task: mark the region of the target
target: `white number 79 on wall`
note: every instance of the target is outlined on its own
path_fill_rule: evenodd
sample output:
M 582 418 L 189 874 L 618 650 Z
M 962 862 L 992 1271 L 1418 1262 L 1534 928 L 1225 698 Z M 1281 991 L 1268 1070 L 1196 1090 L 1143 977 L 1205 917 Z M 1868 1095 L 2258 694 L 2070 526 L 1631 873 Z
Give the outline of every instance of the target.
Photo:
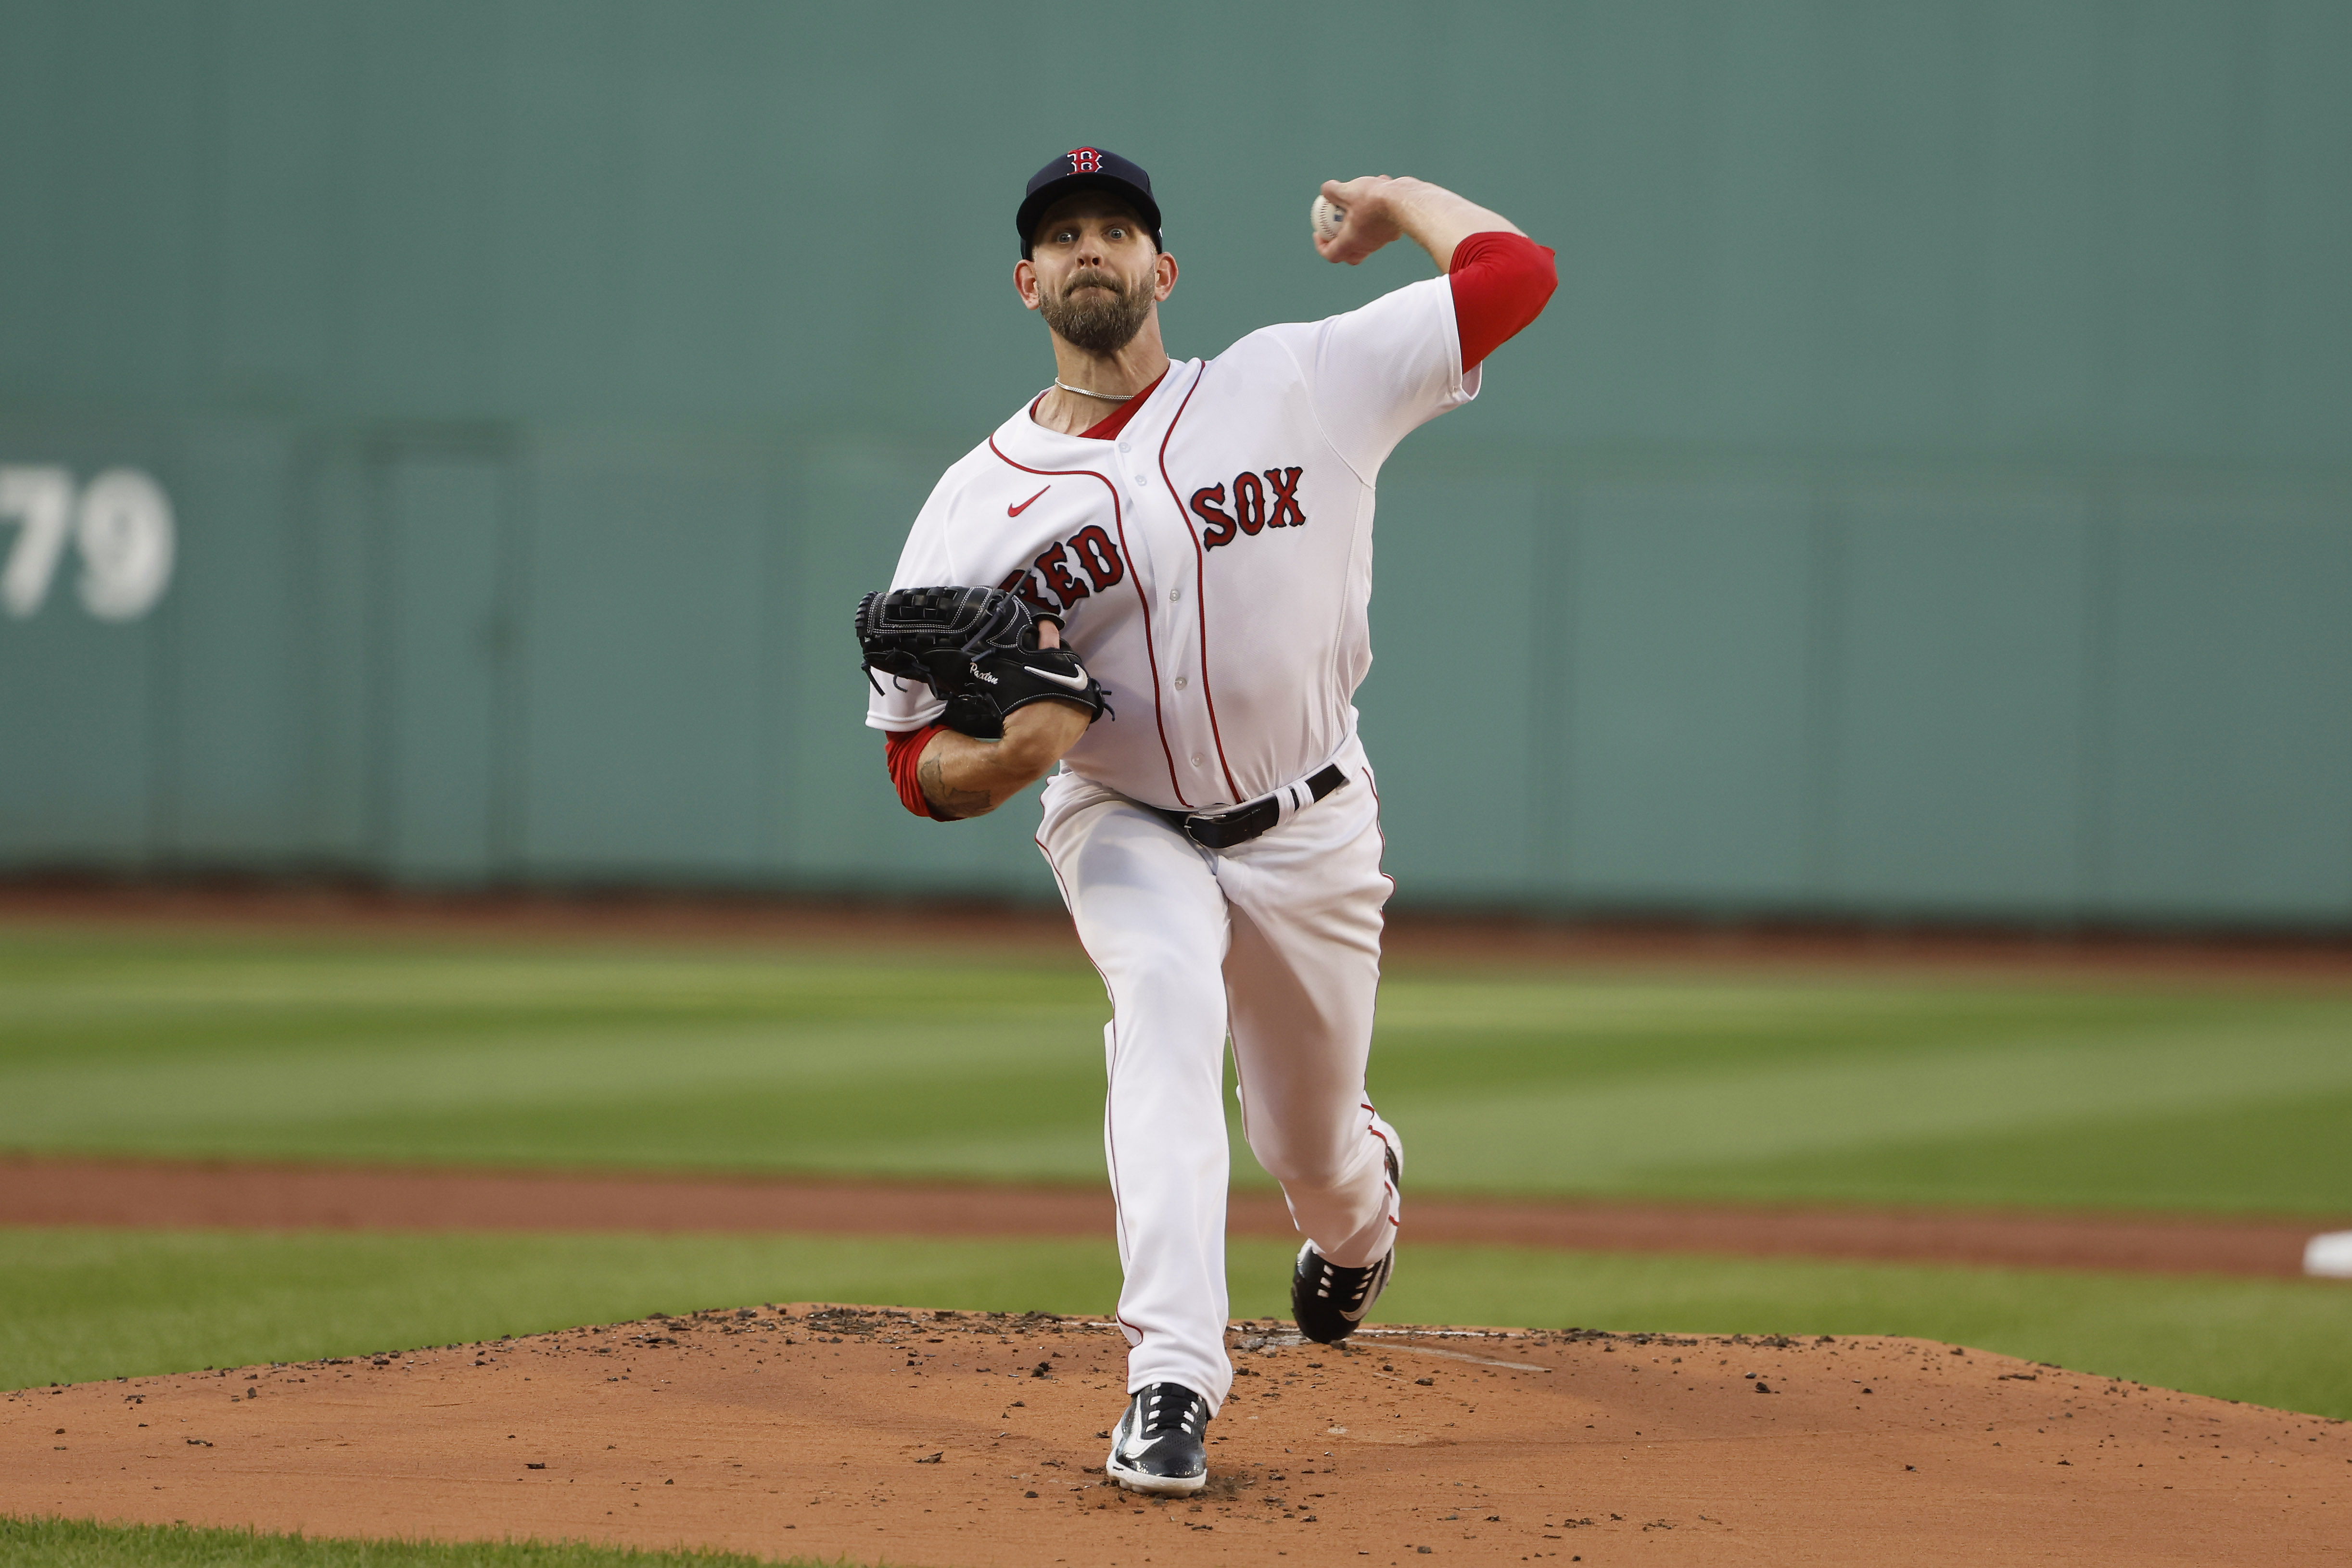
M 144 615 L 161 597 L 171 579 L 175 548 L 174 519 L 167 498 L 153 479 L 136 469 L 116 468 L 99 475 L 78 497 L 71 473 L 57 466 L 0 466 L 0 523 L 16 523 L 18 534 L 0 572 L 0 603 L 13 618 L 28 618 L 42 607 L 69 535 L 82 559 L 78 592 L 86 610 L 103 621 L 128 621 Z

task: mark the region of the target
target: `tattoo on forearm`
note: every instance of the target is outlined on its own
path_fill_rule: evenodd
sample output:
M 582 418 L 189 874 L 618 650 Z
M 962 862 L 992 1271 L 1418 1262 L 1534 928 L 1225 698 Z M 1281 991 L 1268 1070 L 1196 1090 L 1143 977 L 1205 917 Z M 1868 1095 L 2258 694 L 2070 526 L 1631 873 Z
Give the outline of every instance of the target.
M 994 809 L 994 803 L 985 791 L 952 788 L 947 783 L 941 760 L 936 756 L 927 756 L 919 767 L 918 776 L 927 800 L 940 810 L 960 819 L 985 814 Z

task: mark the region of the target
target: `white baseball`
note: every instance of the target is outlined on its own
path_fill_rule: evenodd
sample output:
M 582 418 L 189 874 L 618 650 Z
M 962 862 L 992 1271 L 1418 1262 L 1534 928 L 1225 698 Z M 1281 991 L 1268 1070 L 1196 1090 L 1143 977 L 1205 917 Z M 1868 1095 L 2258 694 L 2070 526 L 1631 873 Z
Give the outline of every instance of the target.
M 1318 193 L 1315 198 L 1310 210 L 1311 233 L 1318 239 L 1331 239 L 1337 237 L 1345 221 L 1346 210 L 1334 204 L 1326 197 Z

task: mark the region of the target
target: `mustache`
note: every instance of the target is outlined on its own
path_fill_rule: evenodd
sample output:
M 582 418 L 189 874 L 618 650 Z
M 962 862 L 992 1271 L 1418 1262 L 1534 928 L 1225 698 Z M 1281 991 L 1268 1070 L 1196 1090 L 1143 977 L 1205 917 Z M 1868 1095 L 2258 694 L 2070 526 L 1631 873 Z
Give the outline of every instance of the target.
M 1065 297 L 1082 287 L 1092 285 L 1105 287 L 1123 297 L 1127 291 L 1121 281 L 1114 275 L 1096 269 L 1087 269 L 1072 274 L 1066 281 L 1061 291 Z

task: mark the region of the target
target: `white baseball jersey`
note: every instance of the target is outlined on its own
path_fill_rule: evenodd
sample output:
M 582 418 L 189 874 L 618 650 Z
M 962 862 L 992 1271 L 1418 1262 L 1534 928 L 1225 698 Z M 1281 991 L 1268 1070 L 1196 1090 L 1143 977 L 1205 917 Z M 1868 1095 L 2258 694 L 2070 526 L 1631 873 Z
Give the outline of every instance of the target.
M 1338 755 L 1355 732 L 1354 694 L 1367 672 L 1375 482 L 1382 461 L 1411 429 L 1476 395 L 1478 372 L 1462 371 L 1451 284 L 1443 276 L 1401 288 L 1345 315 L 1254 331 L 1214 360 L 1179 361 L 1112 440 L 1057 434 L 1036 423 L 1027 404 L 943 476 L 916 520 L 891 586 L 1001 586 L 1066 617 L 1066 640 L 1106 690 L 1117 715 L 1097 720 L 1065 758 L 1064 769 L 1149 806 L 1199 810 L 1253 801 L 1311 773 Z M 869 703 L 869 727 L 904 732 L 935 721 L 945 706 L 920 685 L 888 680 Z

